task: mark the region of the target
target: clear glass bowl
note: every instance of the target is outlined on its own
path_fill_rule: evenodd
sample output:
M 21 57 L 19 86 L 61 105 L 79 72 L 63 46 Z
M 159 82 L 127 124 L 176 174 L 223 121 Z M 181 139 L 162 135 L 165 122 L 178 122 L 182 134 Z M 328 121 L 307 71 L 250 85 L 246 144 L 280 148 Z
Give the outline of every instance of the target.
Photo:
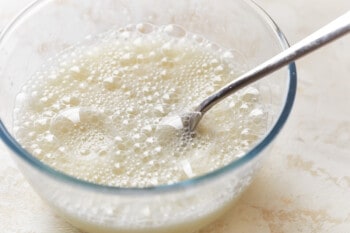
M 262 140 L 241 158 L 222 168 L 205 175 L 170 185 L 165 185 L 147 188 L 127 188 L 109 187 L 82 181 L 57 171 L 42 163 L 22 148 L 12 135 L 13 107 L 15 98 L 24 82 L 49 58 L 87 36 L 97 34 L 113 27 L 122 27 L 130 23 L 148 22 L 158 25 L 173 23 L 181 25 L 189 31 L 202 35 L 221 46 L 239 51 L 243 55 L 236 58 L 239 63 L 252 67 L 289 46 L 282 33 L 266 13 L 251 1 L 239 0 L 232 1 L 220 0 L 104 0 L 99 1 L 91 0 L 78 1 L 70 0 L 42 0 L 34 3 L 23 11 L 19 15 L 0 35 L 0 112 L 1 116 L 0 135 L 25 176 L 42 199 L 68 221 L 79 228 L 89 232 L 192 232 L 206 225 L 218 217 L 228 209 L 251 182 L 262 158 L 266 155 L 274 139 L 286 121 L 294 101 L 296 88 L 296 71 L 294 63 L 259 82 L 264 101 L 269 107 L 269 130 Z

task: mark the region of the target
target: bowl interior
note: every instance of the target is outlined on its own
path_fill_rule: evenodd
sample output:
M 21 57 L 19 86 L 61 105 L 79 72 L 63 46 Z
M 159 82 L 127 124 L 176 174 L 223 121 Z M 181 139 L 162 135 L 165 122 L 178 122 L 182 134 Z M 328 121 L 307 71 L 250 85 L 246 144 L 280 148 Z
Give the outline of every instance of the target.
M 89 35 L 94 35 L 112 28 L 119 28 L 131 23 L 148 22 L 158 25 L 171 24 L 180 24 L 189 31 L 199 34 L 224 47 L 237 51 L 237 62 L 245 65 L 244 71 L 255 66 L 288 46 L 286 41 L 282 34 L 270 18 L 258 7 L 250 1 L 243 1 L 221 2 L 207 0 L 203 2 L 193 1 L 142 1 L 138 0 L 122 1 L 105 0 L 101 1 L 86 1 L 78 3 L 74 1 L 48 1 L 42 0 L 34 3 L 20 14 L 2 33 L 0 37 L 0 72 L 2 77 L 0 86 L 1 100 L 7 104 L 0 104 L 1 124 L 1 136 L 4 141 L 19 157 L 46 174 L 52 175 L 65 181 L 94 188 L 113 189 L 112 188 L 81 181 L 54 170 L 40 162 L 27 152 L 21 148 L 12 135 L 13 116 L 12 112 L 16 95 L 23 84 L 47 59 Z M 272 141 L 287 119 L 295 97 L 296 79 L 295 65 L 293 63 L 259 82 L 263 101 L 270 107 L 269 130 L 265 137 L 243 157 L 218 170 L 206 175 L 172 185 L 159 186 L 159 189 L 172 189 L 190 185 L 220 176 L 250 161 L 263 151 Z M 152 193 L 155 188 L 150 188 Z

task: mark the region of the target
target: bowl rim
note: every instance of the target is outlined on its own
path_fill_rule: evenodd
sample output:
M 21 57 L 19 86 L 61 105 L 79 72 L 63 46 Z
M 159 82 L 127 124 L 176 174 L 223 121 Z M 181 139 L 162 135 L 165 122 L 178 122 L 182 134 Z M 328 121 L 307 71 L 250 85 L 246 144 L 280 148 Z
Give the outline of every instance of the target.
M 200 176 L 171 184 L 146 187 L 117 187 L 98 184 L 78 179 L 74 177 L 54 169 L 45 164 L 25 150 L 20 145 L 8 131 L 0 118 L 0 137 L 7 146 L 21 159 L 37 170 L 52 178 L 73 186 L 77 186 L 99 192 L 103 192 L 121 195 L 129 195 L 152 194 L 172 192 L 196 186 L 222 176 L 227 173 L 239 168 L 255 158 L 270 144 L 280 131 L 286 122 L 291 111 L 295 99 L 297 83 L 297 75 L 295 62 L 291 62 L 288 66 L 288 74 L 289 80 L 288 91 L 286 95 L 284 105 L 275 123 L 268 133 L 250 150 L 243 156 L 233 161 L 225 166 Z M 285 49 L 289 47 L 289 43 L 284 35 L 272 18 L 256 3 L 252 0 L 243 0 L 255 10 L 261 18 L 271 29 L 275 34 L 278 40 L 281 49 Z M 51 0 L 38 0 L 33 2 L 20 12 L 4 30 L 0 34 L 0 45 L 6 36 L 12 32 L 20 22 L 32 13 L 36 9 Z

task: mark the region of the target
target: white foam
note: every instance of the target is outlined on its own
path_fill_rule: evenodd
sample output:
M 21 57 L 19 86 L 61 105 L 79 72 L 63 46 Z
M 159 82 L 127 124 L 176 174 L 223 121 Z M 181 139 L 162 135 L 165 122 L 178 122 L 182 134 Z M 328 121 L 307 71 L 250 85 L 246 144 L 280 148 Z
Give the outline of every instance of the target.
M 206 96 L 230 81 L 235 73 L 234 53 L 226 50 L 198 35 L 193 34 L 176 25 L 157 26 L 146 23 L 128 26 L 119 30 L 113 30 L 97 36 L 87 38 L 86 43 L 82 42 L 51 59 L 35 74 L 18 95 L 14 112 L 16 136 L 23 146 L 44 162 L 59 170 L 82 179 L 97 183 L 116 186 L 136 186 L 141 187 L 172 183 L 206 173 L 222 166 L 239 157 L 247 150 L 265 133 L 267 113 L 259 102 L 259 89 L 250 87 L 227 99 L 207 113 L 198 127 L 196 134 L 175 130 L 183 128 L 181 118 L 171 118 L 170 127 L 160 127 L 165 116 L 170 115 L 178 116 L 201 101 Z

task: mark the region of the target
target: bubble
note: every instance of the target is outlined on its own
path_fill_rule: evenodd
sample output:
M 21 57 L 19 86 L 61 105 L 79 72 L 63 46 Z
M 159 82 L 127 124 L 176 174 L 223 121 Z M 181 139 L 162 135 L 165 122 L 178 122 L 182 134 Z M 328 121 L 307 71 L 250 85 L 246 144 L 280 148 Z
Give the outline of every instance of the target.
M 79 66 L 73 66 L 70 68 L 70 72 L 71 71 L 75 73 L 80 73 L 80 71 L 81 71 Z
M 44 138 L 45 140 L 46 141 L 50 143 L 53 143 L 55 140 L 55 136 L 53 134 L 47 133 L 49 134 L 46 134 Z
M 67 133 L 70 131 L 74 128 L 74 124 L 78 123 L 80 120 L 80 113 L 79 115 L 80 108 L 71 108 L 61 111 L 51 122 L 50 131 L 55 135 L 61 136 L 59 135 Z
M 119 78 L 108 76 L 103 79 L 103 85 L 107 90 L 112 91 L 117 90 L 115 89 L 120 88 L 121 84 L 121 80 Z
M 141 23 L 136 25 L 136 29 L 141 33 L 146 34 L 148 34 L 154 31 L 154 25 L 149 23 Z
M 258 108 L 257 109 L 253 109 L 250 113 L 249 116 L 252 117 L 258 117 L 264 114 L 263 110 Z
M 141 132 L 148 134 L 152 132 L 153 130 L 152 126 L 150 125 L 147 125 L 143 126 L 141 130 L 143 131 Z
M 126 53 L 121 56 L 120 61 L 121 65 L 125 66 L 129 66 L 134 65 L 137 61 L 136 56 L 134 54 L 130 53 Z
M 189 161 L 187 160 L 183 160 L 179 163 L 181 163 L 181 167 L 183 171 L 186 175 L 188 178 L 192 178 L 194 175 L 193 170 L 192 172 L 192 167 Z
M 157 139 L 157 141 L 160 145 L 165 146 L 168 144 L 171 144 L 178 139 L 178 131 L 174 127 L 166 125 L 159 125 L 156 130 L 155 135 L 155 136 Z
M 126 40 L 130 39 L 130 38 L 132 34 L 130 31 L 125 31 L 121 32 L 119 36 L 121 37 L 119 38 Z
M 108 149 L 105 147 L 101 147 L 98 152 L 98 155 L 101 156 L 106 156 L 108 153 Z
M 158 153 L 162 151 L 162 147 L 160 146 L 157 147 L 153 150 Z
M 142 54 L 138 54 L 136 57 L 137 62 L 140 63 L 144 62 L 145 60 L 145 56 Z
M 246 88 L 242 90 L 241 97 L 242 100 L 246 102 L 255 102 L 257 100 L 260 93 L 259 94 L 259 90 L 254 87 L 246 87 Z
M 155 141 L 154 137 L 149 137 L 146 139 L 146 143 L 153 144 Z
M 223 65 L 220 65 L 216 67 L 214 72 L 217 74 L 222 74 L 223 73 L 225 68 L 224 67 Z
M 114 168 L 117 172 L 121 167 L 121 164 L 118 162 L 116 163 L 114 163 Z
M 33 150 L 33 154 L 36 156 L 40 156 L 42 154 L 42 150 L 38 148 Z
M 26 99 L 27 101 L 27 97 L 26 93 L 20 92 L 21 93 L 17 94 L 16 98 L 15 102 L 16 100 L 16 105 L 20 105 L 25 104 Z
M 218 75 L 214 75 L 216 76 L 213 76 L 212 81 L 214 82 L 218 82 L 218 83 L 222 81 L 222 77 Z
M 158 114 L 164 115 L 163 114 L 165 113 L 163 105 L 159 104 L 155 106 L 154 105 L 154 110 L 156 110 Z
M 194 41 L 198 43 L 202 43 L 204 40 L 205 39 L 201 36 L 197 35 L 193 35 L 193 37 Z
M 162 66 L 166 68 L 170 68 L 174 67 L 174 62 L 170 59 L 166 57 L 164 57 L 163 59 L 162 57 L 161 64 Z
M 66 148 L 62 146 L 58 148 L 58 151 L 62 153 L 65 153 L 66 152 Z
M 221 49 L 220 46 L 214 43 L 208 43 L 207 46 L 207 48 L 211 49 L 209 50 L 219 51 Z
M 162 96 L 162 100 L 166 103 L 169 103 L 171 99 L 169 94 L 167 93 Z
M 84 156 L 89 155 L 90 154 L 90 150 L 86 149 L 84 149 L 84 148 L 80 150 L 80 154 Z
M 158 185 L 158 177 L 152 177 L 150 180 L 150 184 L 154 186 Z
M 162 50 L 163 55 L 171 59 L 173 59 L 180 55 L 180 52 L 174 43 L 170 42 L 165 43 L 161 48 L 161 52 Z
M 182 27 L 178 25 L 173 24 L 171 25 L 167 25 L 164 29 L 165 32 L 170 36 L 178 38 L 184 37 L 186 34 L 186 30 L 182 28 Z
M 214 66 L 214 67 L 219 65 L 220 63 L 218 59 L 214 58 L 212 59 L 211 59 L 209 63 L 210 63 L 210 65 Z
M 79 105 L 80 101 L 80 98 L 76 96 L 73 96 L 71 97 L 70 98 L 69 104 L 72 106 L 76 106 Z
M 46 156 L 45 157 L 49 159 L 51 159 L 55 158 L 55 155 L 51 154 L 52 153 L 48 153 L 44 155 Z
M 248 135 L 250 131 L 248 128 L 246 128 L 241 131 L 241 135 Z
M 241 110 L 245 111 L 249 109 L 249 105 L 246 103 L 242 103 L 240 107 L 240 111 Z
M 229 62 L 233 61 L 235 57 L 234 53 L 231 49 L 230 51 L 225 51 L 222 55 L 222 59 L 223 59 Z
M 62 98 L 62 102 L 67 105 L 75 106 L 79 104 L 80 102 L 80 101 L 79 97 L 75 96 L 66 96 Z

